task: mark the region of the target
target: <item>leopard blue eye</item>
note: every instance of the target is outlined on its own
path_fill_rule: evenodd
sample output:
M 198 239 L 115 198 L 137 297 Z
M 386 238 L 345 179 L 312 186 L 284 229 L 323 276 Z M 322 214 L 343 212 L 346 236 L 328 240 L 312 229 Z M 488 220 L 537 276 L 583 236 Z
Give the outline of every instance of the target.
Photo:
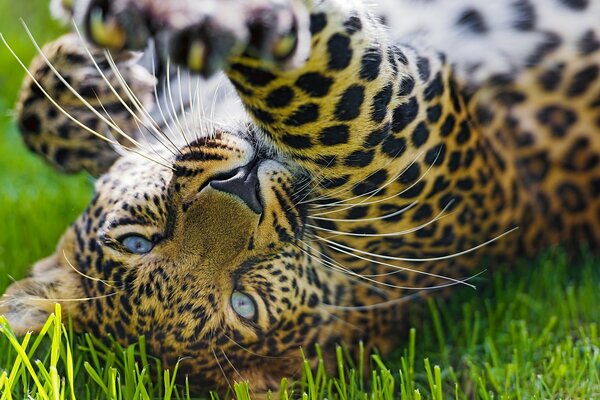
M 145 254 L 151 251 L 153 247 L 153 243 L 149 240 L 142 236 L 136 235 L 130 235 L 121 240 L 122 245 L 124 246 L 126 250 L 132 253 L 137 254 Z
M 231 297 L 231 304 L 234 311 L 240 316 L 245 319 L 254 320 L 256 315 L 256 306 L 254 302 L 251 297 L 243 293 L 238 291 L 234 291 Z

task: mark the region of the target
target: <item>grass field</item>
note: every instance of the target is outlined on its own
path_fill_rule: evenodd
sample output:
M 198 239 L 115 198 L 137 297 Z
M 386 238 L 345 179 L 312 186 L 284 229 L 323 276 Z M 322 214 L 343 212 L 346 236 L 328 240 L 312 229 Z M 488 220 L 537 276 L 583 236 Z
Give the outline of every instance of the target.
M 284 382 L 281 398 L 397 399 L 441 398 L 600 398 L 600 260 L 584 254 L 579 261 L 570 261 L 561 250 L 550 250 L 535 261 L 520 260 L 496 273 L 486 272 L 477 280 L 478 290 L 460 289 L 448 300 L 421 304 L 422 310 L 397 330 L 408 333 L 402 345 L 392 354 L 384 358 L 368 355 L 373 372 L 354 369 L 347 361 L 347 353 L 360 354 L 360 349 L 338 349 L 339 365 L 331 366 L 336 373 L 327 376 L 322 367 L 312 371 L 307 368 L 303 382 Z M 105 399 L 189 398 L 185 386 L 174 386 L 172 378 L 176 371 L 163 372 L 153 359 L 144 354 L 143 343 L 124 349 L 115 344 L 103 343 L 87 335 L 75 335 L 50 318 L 47 333 L 37 337 L 15 338 L 0 321 L 0 399 Z M 15 279 L 24 278 L 31 263 L 52 252 L 62 231 L 85 206 L 91 195 L 91 184 L 87 176 L 59 176 L 25 150 L 11 121 L 10 112 L 23 72 L 0 44 L 0 293 Z M 40 42 L 55 36 L 61 31 L 48 21 L 46 0 L 13 1 L 0 0 L 0 30 L 22 58 L 28 61 L 34 52 L 18 20 L 22 15 Z M 241 383 L 235 387 L 237 399 L 247 399 L 253 388 Z M 329 353 L 337 349 L 321 349 Z

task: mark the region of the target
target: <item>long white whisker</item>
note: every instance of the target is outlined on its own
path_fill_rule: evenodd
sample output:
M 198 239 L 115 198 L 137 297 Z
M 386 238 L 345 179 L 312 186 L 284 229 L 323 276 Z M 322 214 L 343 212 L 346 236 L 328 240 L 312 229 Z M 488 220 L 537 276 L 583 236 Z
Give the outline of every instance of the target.
M 314 229 L 343 236 L 368 237 L 382 237 L 399 236 L 415 232 L 422 229 L 443 218 L 447 217 L 443 215 L 446 211 L 453 203 L 454 201 L 452 200 L 431 220 L 418 226 L 404 230 L 395 232 L 381 233 L 362 233 L 346 232 L 334 230 L 310 224 L 306 224 L 306 226 Z
M 417 258 L 396 257 L 384 255 L 381 255 L 353 248 L 325 238 L 320 238 L 320 240 L 329 244 L 349 251 L 383 259 L 408 262 L 426 262 L 441 261 L 461 256 L 475 251 L 501 239 L 519 229 L 519 227 L 515 227 L 491 239 L 471 248 L 444 256 L 437 257 Z
M 174 116 L 174 121 L 188 148 L 190 148 L 190 143 L 185 134 L 185 132 L 181 123 L 177 112 L 175 108 L 175 104 L 173 98 L 171 86 L 170 59 L 167 59 L 167 77 L 166 81 L 167 89 L 168 96 L 167 97 L 170 103 L 171 120 Z
M 78 274 L 92 281 L 96 282 L 100 282 L 106 286 L 110 287 L 111 288 L 118 289 L 118 288 L 107 282 L 116 283 L 116 281 L 107 281 L 99 278 L 95 278 L 88 275 L 80 271 L 76 268 L 75 267 L 68 258 L 65 251 L 63 249 L 63 256 L 65 260 L 69 266 L 71 268 Z
M 376 217 L 369 218 L 353 219 L 338 219 L 332 218 L 316 217 L 310 216 L 310 218 L 318 220 L 330 221 L 335 222 L 366 222 L 382 220 L 394 217 L 403 213 L 415 207 L 419 202 L 418 200 L 392 213 Z
M 140 144 L 133 138 L 124 132 L 117 126 L 113 124 L 100 113 L 83 98 L 64 78 L 51 62 L 38 44 L 33 35 L 23 20 L 21 21 L 27 34 L 38 52 L 45 62 L 55 75 L 75 97 L 81 101 L 90 111 L 113 129 L 128 140 L 134 145 L 139 147 Z
M 150 127 L 160 136 L 161 134 L 157 127 L 156 121 L 153 120 L 149 113 L 124 79 L 109 51 L 105 51 L 105 57 L 109 63 L 114 74 L 130 100 L 134 105 L 138 112 L 148 117 L 151 121 Z M 140 124 L 147 128 L 146 123 L 140 119 L 136 113 L 132 110 L 124 99 L 120 95 L 99 66 L 92 54 L 79 29 L 76 23 L 73 22 L 74 29 L 78 35 L 80 41 L 88 56 L 93 63 L 97 71 L 100 75 L 111 91 L 134 119 Z M 172 152 L 165 143 L 162 142 L 157 136 L 153 135 L 153 137 L 167 149 Z

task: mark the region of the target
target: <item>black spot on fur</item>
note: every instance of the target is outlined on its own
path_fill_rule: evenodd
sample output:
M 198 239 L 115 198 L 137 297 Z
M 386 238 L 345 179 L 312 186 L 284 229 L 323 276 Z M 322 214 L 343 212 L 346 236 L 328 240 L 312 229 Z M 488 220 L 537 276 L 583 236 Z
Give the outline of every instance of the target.
M 471 137 L 471 130 L 469 125 L 467 121 L 463 121 L 460 126 L 460 129 L 456 137 L 456 140 L 457 144 L 461 145 L 467 143 Z
M 561 83 L 564 71 L 565 64 L 561 63 L 552 66 L 543 72 L 539 77 L 538 81 L 541 86 L 547 91 L 553 91 L 557 90 Z
M 547 32 L 545 40 L 539 45 L 527 59 L 527 65 L 534 66 L 538 64 L 548 55 L 554 51 L 559 48 L 562 43 L 562 39 L 557 33 Z
M 415 129 L 412 134 L 412 141 L 414 145 L 418 148 L 426 143 L 429 137 L 429 130 L 425 123 L 421 122 Z
M 292 88 L 288 86 L 283 86 L 273 90 L 267 95 L 266 99 L 266 103 L 269 108 L 281 108 L 285 107 L 289 105 L 294 96 L 294 92 Z
M 415 162 L 405 169 L 398 178 L 398 182 L 404 185 L 412 184 L 419 179 L 421 173 L 419 164 Z
M 425 82 L 429 80 L 431 72 L 430 67 L 430 63 L 429 59 L 422 57 L 418 57 L 417 64 L 418 71 L 420 79 Z
M 377 47 L 373 47 L 366 50 L 362 57 L 361 63 L 360 76 L 362 80 L 368 81 L 372 81 L 376 79 L 379 75 L 382 61 L 382 56 L 381 49 Z
M 430 101 L 439 96 L 443 93 L 444 88 L 443 81 L 441 73 L 438 73 L 435 78 L 427 87 L 424 92 L 424 96 L 426 101 Z
M 518 0 L 514 2 L 513 1 L 512 6 L 515 12 L 515 20 L 513 25 L 516 30 L 523 31 L 529 31 L 534 29 L 537 17 L 536 12 L 534 7 L 529 0 Z
M 412 97 L 409 101 L 398 106 L 394 109 L 392 119 L 392 130 L 395 132 L 400 132 L 406 128 L 409 124 L 415 120 L 418 114 L 419 109 L 419 105 L 416 97 Z
M 319 136 L 319 140 L 321 144 L 328 146 L 343 144 L 347 143 L 349 139 L 349 127 L 346 125 L 337 125 L 325 128 L 321 132 Z
M 39 135 L 41 132 L 41 121 L 39 117 L 35 114 L 26 114 L 20 119 L 19 124 L 19 128 L 23 134 L 34 135 Z
M 246 80 L 250 85 L 258 87 L 263 87 L 275 80 L 276 76 L 269 71 L 261 68 L 256 68 L 245 65 L 239 63 L 235 63 L 231 65 L 231 69 L 238 72 L 243 75 Z
M 372 106 L 372 118 L 375 122 L 379 123 L 383 121 L 387 114 L 388 106 L 392 98 L 393 88 L 391 83 L 386 86 L 374 96 Z
M 549 165 L 548 156 L 547 152 L 543 151 L 533 155 L 520 159 L 518 164 L 519 168 L 523 171 L 528 178 L 535 182 L 540 182 L 546 178 L 549 169 Z
M 335 116 L 339 121 L 349 121 L 354 119 L 360 115 L 360 109 L 365 98 L 364 87 L 360 85 L 353 85 L 347 88 L 336 105 Z
M 345 160 L 345 165 L 352 167 L 365 167 L 369 165 L 372 161 L 374 157 L 374 150 L 370 150 L 366 151 L 357 150 L 349 155 Z
M 304 104 L 298 107 L 284 122 L 286 125 L 293 126 L 300 126 L 316 121 L 319 117 L 319 108 L 318 104 L 312 103 Z
M 588 6 L 589 4 L 589 0 L 560 0 L 561 3 L 567 7 L 573 10 L 577 11 L 581 11 L 585 10 Z
M 407 147 L 406 140 L 404 137 L 396 138 L 392 136 L 388 136 L 383 142 L 381 146 L 381 149 L 383 153 L 390 157 L 399 157 L 405 152 Z
M 561 138 L 565 136 L 570 128 L 577 120 L 577 114 L 572 110 L 568 108 L 556 105 L 553 105 L 542 108 L 537 115 L 538 121 L 544 126 L 548 127 L 554 137 Z
M 318 13 L 316 14 L 311 14 L 310 17 L 310 30 L 312 35 L 318 34 L 319 33 L 326 27 L 327 23 L 327 17 L 325 13 Z
M 311 147 L 312 145 L 311 141 L 310 136 L 306 135 L 298 135 L 286 134 L 282 136 L 282 140 L 284 144 L 295 149 L 306 149 Z
M 438 166 L 443 164 L 445 160 L 446 151 L 446 147 L 444 143 L 440 143 L 427 151 L 425 158 L 425 162 L 430 166 Z
M 315 97 L 323 97 L 327 95 L 333 83 L 333 79 L 329 77 L 323 75 L 317 72 L 311 72 L 304 74 L 298 78 L 295 84 L 298 87 L 310 96 Z
M 562 208 L 566 211 L 572 213 L 577 213 L 585 210 L 586 206 L 585 196 L 582 192 L 579 187 L 572 183 L 565 182 L 560 185 L 556 188 L 556 193 L 561 203 Z
M 249 108 L 249 110 L 257 120 L 265 124 L 270 124 L 274 122 L 275 121 L 273 115 L 269 112 L 265 110 L 257 108 L 251 107 L 253 108 Z
M 368 148 L 377 146 L 385 139 L 390 135 L 391 129 L 391 124 L 386 122 L 382 127 L 371 132 L 365 140 L 364 146 Z
M 473 33 L 481 34 L 486 33 L 489 29 L 485 20 L 482 14 L 477 10 L 473 8 L 469 8 L 462 13 L 458 18 L 457 23 L 458 26 L 466 29 Z
M 399 97 L 405 97 L 410 95 L 414 89 L 415 85 L 414 77 L 408 76 L 404 78 L 403 79 L 400 84 L 398 94 Z
M 349 175 L 345 175 L 343 176 L 329 179 L 325 179 L 320 182 L 319 185 L 324 188 L 327 189 L 332 189 L 340 187 L 347 183 L 349 180 Z
M 567 91 L 567 97 L 576 97 L 581 95 L 585 93 L 589 86 L 598 78 L 600 71 L 599 67 L 596 65 L 592 65 L 583 69 L 576 73 Z
M 588 55 L 597 51 L 600 50 L 600 41 L 593 30 L 587 30 L 578 42 L 578 46 L 580 51 L 583 55 Z
M 361 19 L 357 16 L 353 15 L 344 22 L 343 25 L 346 30 L 346 33 L 350 34 L 351 35 L 362 30 L 362 23 Z
M 456 120 L 454 116 L 450 114 L 451 115 L 448 115 L 444 121 L 440 130 L 440 136 L 445 137 L 449 136 L 454 130 L 456 124 Z
M 337 32 L 336 34 L 332 35 L 327 44 L 329 57 L 328 65 L 330 69 L 337 70 L 342 70 L 348 67 L 352 59 L 353 51 L 351 47 L 351 42 L 350 38 Z
M 442 110 L 441 106 L 439 105 L 435 105 L 430 107 L 427 109 L 427 117 L 429 122 L 433 124 L 437 122 L 441 116 Z

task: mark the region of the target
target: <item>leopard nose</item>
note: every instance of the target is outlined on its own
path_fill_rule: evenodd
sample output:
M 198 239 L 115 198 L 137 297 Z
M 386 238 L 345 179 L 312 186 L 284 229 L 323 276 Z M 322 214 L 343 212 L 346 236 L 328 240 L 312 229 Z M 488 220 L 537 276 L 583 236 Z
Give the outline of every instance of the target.
M 239 198 L 256 214 L 261 214 L 263 210 L 259 197 L 260 189 L 258 175 L 258 168 L 261 163 L 256 161 L 236 170 L 233 176 L 221 180 L 217 179 L 210 182 L 209 184 L 213 189 L 234 195 Z

